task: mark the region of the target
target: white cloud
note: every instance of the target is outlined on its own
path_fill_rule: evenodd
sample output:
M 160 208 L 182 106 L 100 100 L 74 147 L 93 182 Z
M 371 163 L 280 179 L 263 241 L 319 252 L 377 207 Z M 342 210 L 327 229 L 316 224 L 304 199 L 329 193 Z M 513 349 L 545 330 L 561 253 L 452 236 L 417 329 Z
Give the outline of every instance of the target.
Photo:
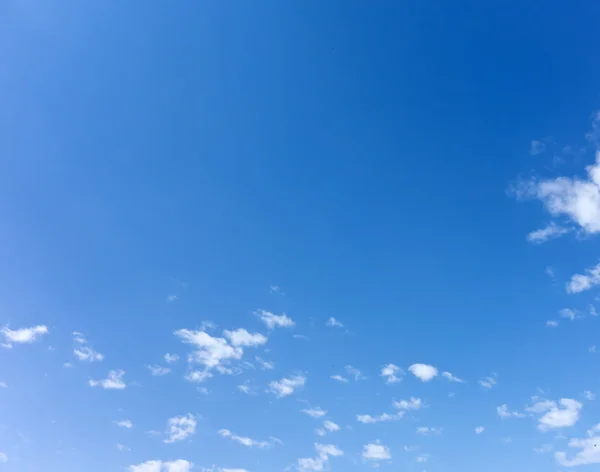
M 592 354 L 597 352 L 597 348 L 596 345 L 593 345 L 589 347 L 588 350 L 589 353 L 593 353 Z
M 89 347 L 82 347 L 74 349 L 74 355 L 81 361 L 94 362 L 103 360 L 104 356 L 100 353 L 96 351 Z
M 326 325 L 326 326 L 331 327 L 340 327 L 340 328 L 344 326 L 343 324 L 334 318 L 332 317 L 331 317 L 327 320 Z
M 546 322 L 546 326 L 551 327 L 557 327 L 559 323 L 558 322 L 553 320 L 550 320 Z
M 545 444 L 538 448 L 534 448 L 533 451 L 538 454 L 542 454 L 546 453 L 551 452 L 553 447 L 552 444 Z
M 169 302 L 173 302 L 177 300 L 178 298 L 179 297 L 175 294 L 171 294 L 167 296 L 167 301 Z
M 386 383 L 390 384 L 391 383 L 396 383 L 401 381 L 404 375 L 404 371 L 399 367 L 391 363 L 384 366 L 381 371 L 381 376 L 385 378 Z
M 588 436 L 592 437 L 593 436 L 597 433 L 600 432 L 600 423 L 598 423 L 587 431 Z
M 270 370 L 274 369 L 275 365 L 274 363 L 270 361 L 266 361 L 261 358 L 257 356 L 255 358 L 258 363 L 263 370 Z
M 281 292 L 281 288 L 279 286 L 275 285 L 270 285 L 269 288 L 270 292 L 273 293 L 279 293 Z
M 322 437 L 326 435 L 326 431 L 320 428 L 316 428 L 318 429 L 315 429 L 315 434 Z
M 339 431 L 340 429 L 339 425 L 338 425 L 332 421 L 328 420 L 325 420 L 323 426 L 327 431 L 332 432 Z
M 9 329 L 7 326 L 1 329 L 0 332 L 4 337 L 6 343 L 4 347 L 12 347 L 12 343 L 19 343 L 23 344 L 28 343 L 33 343 L 41 337 L 49 332 L 47 327 L 44 325 L 38 325 L 33 327 L 14 330 Z
M 527 410 L 533 413 L 541 413 L 546 412 L 538 419 L 538 429 L 542 431 L 546 431 L 550 429 L 555 429 L 573 426 L 580 419 L 580 411 L 584 405 L 573 399 L 564 398 L 559 400 L 558 405 L 556 402 L 546 400 L 538 402 Z
M 394 407 L 403 410 L 415 410 L 420 409 L 423 405 L 421 399 L 412 397 L 408 400 L 403 400 L 394 402 Z
M 314 418 L 319 418 L 325 416 L 328 412 L 319 407 L 315 407 L 317 408 L 303 409 L 302 412 Z
M 590 304 L 588 306 L 588 311 L 591 316 L 598 316 L 598 314 L 594 305 Z
M 340 375 L 332 375 L 330 378 L 337 381 L 344 383 L 348 383 L 348 379 Z
M 320 472 L 324 470 L 327 465 L 330 456 L 333 457 L 338 457 L 344 454 L 337 446 L 331 444 L 327 445 L 316 443 L 314 444 L 318 455 L 316 458 L 304 458 L 298 459 L 297 468 L 300 472 L 307 472 L 311 471 Z
M 247 385 L 243 385 L 243 384 L 237 386 L 238 390 L 239 390 L 244 393 L 249 395 L 253 394 L 251 387 Z
M 8 462 L 8 457 L 6 453 L 2 452 L 0 452 L 0 463 L 4 463 Z
M 106 379 L 100 380 L 89 380 L 89 384 L 91 387 L 95 387 L 99 386 L 105 389 L 116 389 L 118 390 L 127 388 L 123 378 L 126 372 L 123 370 L 110 370 Z
M 158 460 L 152 460 L 136 465 L 130 465 L 127 472 L 187 472 L 191 471 L 193 464 L 185 460 L 180 459 L 172 462 L 165 462 Z
M 0 381 L 0 388 L 5 389 L 8 387 L 7 383 L 3 381 Z
M 576 274 L 572 276 L 570 280 L 566 285 L 566 291 L 571 294 L 578 293 L 588 290 L 593 287 L 600 284 L 600 262 L 597 265 L 585 270 L 585 274 Z M 600 221 L 599 224 L 599 229 L 600 227 Z M 600 214 L 598 216 L 600 219 Z M 600 167 L 599 172 L 600 174 Z
M 272 313 L 265 310 L 259 309 L 254 314 L 260 318 L 270 330 L 276 327 L 291 327 L 295 326 L 295 322 L 289 317 L 284 313 L 277 315 Z
M 479 380 L 478 379 L 478 384 L 485 388 L 491 389 L 493 386 L 497 384 L 497 375 L 495 374 L 490 375 L 492 376 L 485 377 Z
M 386 422 L 393 421 L 401 419 L 404 415 L 403 411 L 393 414 L 384 413 L 374 417 L 370 415 L 357 415 L 357 421 L 366 424 L 372 424 L 382 422 Z
M 267 448 L 267 447 L 271 446 L 271 443 L 267 441 L 260 441 L 252 439 L 248 437 L 242 437 L 234 434 L 230 431 L 226 429 L 222 429 L 219 431 L 219 435 L 226 437 L 243 445 L 247 447 Z
M 118 450 L 121 452 L 128 452 L 132 450 L 128 447 L 120 443 L 117 443 L 116 446 L 117 450 Z
M 87 343 L 87 341 L 82 333 L 75 331 L 73 332 L 72 333 L 74 343 L 83 344 Z
M 197 422 L 193 415 L 189 414 L 184 416 L 170 418 L 168 421 L 166 433 L 169 437 L 163 441 L 166 443 L 173 443 L 187 438 L 195 433 Z
M 566 308 L 559 310 L 559 315 L 563 318 L 569 319 L 572 321 L 576 319 L 577 315 L 575 311 L 571 309 L 567 308 Z
M 418 427 L 416 431 L 418 433 L 416 434 L 425 435 L 434 435 L 441 434 L 443 428 L 439 427 Z
M 116 425 L 122 428 L 130 429 L 133 428 L 133 424 L 132 421 L 128 420 L 121 420 L 114 423 L 116 424 Z
M 527 236 L 527 240 L 532 243 L 536 244 L 540 244 L 549 240 L 557 238 L 566 234 L 572 230 L 569 228 L 561 227 L 553 222 L 545 227 L 531 232 Z
M 416 462 L 420 463 L 424 463 L 425 462 L 429 459 L 430 455 L 428 454 L 422 454 L 416 457 Z
M 369 443 L 364 445 L 362 457 L 367 460 L 371 460 L 375 461 L 391 459 L 391 455 L 390 451 L 388 447 L 377 443 Z
M 465 383 L 465 381 L 453 375 L 452 373 L 448 372 L 444 372 L 443 371 L 442 376 L 447 379 L 451 382 L 460 383 Z
M 581 439 L 571 439 L 567 445 L 571 448 L 581 449 L 571 459 L 567 459 L 567 454 L 564 452 L 555 452 L 555 458 L 559 464 L 565 467 L 572 467 L 582 465 L 596 464 L 600 463 L 600 447 L 597 446 L 600 444 L 600 436 Z
M 165 367 L 158 365 L 147 365 L 146 367 L 148 368 L 153 376 L 162 376 L 166 375 L 171 372 L 171 368 Z
M 230 340 L 230 343 L 234 346 L 258 346 L 263 345 L 267 342 L 267 338 L 263 335 L 259 333 L 250 334 L 247 330 L 241 328 L 234 331 L 230 331 L 226 330 L 222 333 Z
M 355 381 L 363 380 L 367 378 L 362 375 L 360 370 L 350 365 L 346 365 L 348 366 L 345 366 L 345 369 L 348 374 L 349 375 L 354 378 Z
M 283 378 L 278 381 L 273 381 L 269 383 L 269 388 L 271 392 L 275 393 L 277 397 L 284 397 L 292 394 L 296 389 L 304 386 L 306 382 L 306 377 L 301 375 L 297 375 L 287 378 Z
M 164 360 L 168 363 L 175 363 L 178 359 L 179 361 L 179 356 L 180 355 L 167 353 L 166 355 L 165 353 Z
M 210 371 L 206 370 L 200 371 L 202 370 L 196 370 L 194 371 L 190 371 L 185 377 L 186 380 L 190 382 L 197 383 L 201 383 L 213 377 L 213 375 Z
M 510 411 L 507 405 L 505 404 L 504 404 L 498 407 L 497 408 L 497 414 L 502 418 L 524 418 L 525 416 L 524 414 L 516 411 Z
M 428 382 L 438 375 L 438 369 L 430 365 L 424 364 L 414 364 L 409 367 L 409 371 L 414 375 L 424 382 Z
M 596 396 L 596 394 L 588 390 L 587 390 L 585 391 L 584 391 L 583 395 L 585 399 L 590 401 L 595 400 Z
M 190 360 L 204 365 L 209 368 L 214 368 L 223 361 L 231 359 L 235 359 L 239 360 L 243 355 L 243 351 L 241 347 L 236 347 L 229 345 L 227 341 L 223 338 L 212 337 L 204 331 L 193 331 L 186 329 L 175 330 L 175 335 L 181 338 L 184 343 L 192 344 L 197 349 L 190 358 Z
M 554 217 L 564 217 L 576 223 L 584 233 L 593 234 L 600 232 L 600 150 L 596 154 L 596 160 L 594 164 L 586 167 L 587 179 L 563 177 L 548 180 L 521 182 L 517 187 L 512 189 L 517 198 L 534 198 L 540 200 L 544 205 L 547 211 Z
M 475 434 L 480 435 L 478 434 L 482 434 L 485 430 L 486 429 L 482 426 L 479 426 L 475 428 Z

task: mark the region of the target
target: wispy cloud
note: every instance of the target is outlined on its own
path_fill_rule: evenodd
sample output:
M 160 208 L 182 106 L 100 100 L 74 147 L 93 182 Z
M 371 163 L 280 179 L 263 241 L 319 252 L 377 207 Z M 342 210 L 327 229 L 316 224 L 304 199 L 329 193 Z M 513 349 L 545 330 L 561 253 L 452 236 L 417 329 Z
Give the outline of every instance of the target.
M 295 390 L 304 386 L 306 382 L 306 377 L 302 375 L 294 375 L 294 376 L 283 378 L 277 381 L 273 381 L 269 383 L 269 390 L 273 393 L 278 397 L 284 397 L 292 394 Z
M 566 291 L 571 294 L 580 293 L 600 284 L 600 262 L 598 264 L 588 269 L 586 269 L 584 274 L 574 274 L 566 285 Z M 598 171 L 600 175 L 600 167 Z
M 43 325 L 38 325 L 29 328 L 25 328 L 14 330 L 12 330 L 6 326 L 1 329 L 0 332 L 3 336 L 5 341 L 5 347 L 12 347 L 12 343 L 19 344 L 30 344 L 40 339 L 41 337 L 49 332 L 47 326 Z
M 197 422 L 193 415 L 188 414 L 184 416 L 173 417 L 168 420 L 166 433 L 167 437 L 163 442 L 168 443 L 173 443 L 185 439 L 194 434 L 195 434 Z
M 273 329 L 277 327 L 291 327 L 295 326 L 295 322 L 288 316 L 283 312 L 280 316 L 262 309 L 256 310 L 254 314 L 259 317 L 264 324 L 270 329 Z
M 108 374 L 107 378 L 102 380 L 89 380 L 89 385 L 92 387 L 97 387 L 99 386 L 105 389 L 113 389 L 118 390 L 125 389 L 126 385 L 123 379 L 125 372 L 124 370 L 111 370 Z

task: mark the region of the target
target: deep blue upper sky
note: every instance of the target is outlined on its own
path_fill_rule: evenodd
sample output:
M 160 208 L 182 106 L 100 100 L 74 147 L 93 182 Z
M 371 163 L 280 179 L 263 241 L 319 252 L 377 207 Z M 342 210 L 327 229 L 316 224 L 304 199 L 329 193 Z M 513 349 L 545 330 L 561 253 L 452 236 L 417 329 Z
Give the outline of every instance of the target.
M 588 308 L 598 291 L 570 294 L 564 288 L 570 277 L 598 264 L 598 232 L 582 230 L 573 214 L 550 215 L 541 195 L 522 203 L 507 190 L 517 181 L 579 176 L 594 162 L 594 143 L 585 137 L 600 106 L 599 3 L 592 1 L 286 1 L 66 1 L 10 0 L 0 3 L 0 325 L 15 330 L 44 324 L 50 331 L 37 343 L 0 351 L 0 443 L 0 472 L 116 471 L 151 460 L 194 462 L 194 472 L 213 466 L 268 472 L 297 466 L 297 458 L 315 456 L 313 442 L 337 445 L 345 455 L 324 460 L 332 470 L 363 470 L 362 446 L 379 440 L 392 450 L 391 470 L 465 471 L 556 470 L 554 451 L 568 451 L 565 439 L 545 455 L 531 451 L 555 440 L 556 433 L 538 431 L 531 418 L 499 419 L 496 409 L 502 403 L 523 412 L 534 394 L 551 400 L 576 399 L 585 405 L 575 429 L 556 431 L 568 438 L 586 438 L 586 430 L 600 421 L 599 409 L 580 395 L 600 389 L 596 359 L 587 349 L 600 341 Z M 189 350 L 172 332 L 179 329 L 199 329 L 206 319 L 217 325 L 211 336 L 240 327 L 270 336 L 258 355 L 275 363 L 275 369 L 230 376 L 218 374 L 206 381 L 207 396 L 185 379 Z M 396 400 L 419 397 L 430 406 L 397 422 L 368 425 L 356 423 L 356 414 L 381 414 Z M 168 418 L 190 413 L 198 418 L 197 434 L 175 445 L 144 432 L 164 430 Z M 465 385 L 416 381 L 406 368 L 415 363 L 431 364 L 467 380 Z M 319 439 L 301 401 L 324 407 L 343 430 Z M 262 450 L 246 449 L 216 434 L 221 427 L 251 438 L 279 437 L 285 444 Z M 307 384 L 292 397 L 278 399 L 264 391 L 269 382 L 302 372 Z M 72 331 L 81 332 L 106 358 L 89 366 L 73 358 Z M 269 331 L 252 312 L 258 309 L 287 314 L 295 321 L 294 333 L 284 328 Z M 111 369 L 126 370 L 127 388 L 120 392 L 91 388 L 87 380 L 104 378 Z M 532 245 L 525 236 L 555 220 L 571 232 L 559 239 Z M 161 363 L 166 351 L 181 355 L 169 376 L 153 378 L 144 365 Z M 359 368 L 368 379 L 340 386 L 329 378 L 349 364 Z M 379 372 L 389 362 L 408 372 L 404 382 L 386 386 Z M 431 438 L 414 437 L 416 426 L 443 426 L 444 434 Z M 235 387 L 244 381 L 255 382 L 259 395 L 246 396 Z M 493 389 L 482 388 L 476 381 L 495 372 L 499 377 Z M 429 457 L 424 465 L 402 447 L 412 444 Z M 125 435 L 112 422 L 127 417 L 136 425 Z M 558 315 L 566 307 L 582 315 L 572 322 Z M 532 141 L 544 142 L 545 152 L 531 155 Z M 325 321 L 333 315 L 345 328 L 326 328 Z M 544 325 L 551 319 L 561 319 L 555 330 Z M 482 436 L 472 433 L 476 425 L 487 428 Z M 117 451 L 115 443 L 125 444 L 131 451 Z

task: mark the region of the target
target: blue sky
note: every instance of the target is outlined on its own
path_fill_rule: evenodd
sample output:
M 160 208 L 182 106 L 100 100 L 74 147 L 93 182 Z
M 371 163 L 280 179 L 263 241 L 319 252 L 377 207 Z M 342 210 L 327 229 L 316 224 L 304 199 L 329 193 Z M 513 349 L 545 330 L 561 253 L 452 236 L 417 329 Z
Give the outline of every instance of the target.
M 0 472 L 227 472 L 404 470 L 408 472 L 597 470 L 600 458 L 599 376 L 600 245 L 600 70 L 596 49 L 600 7 L 596 2 L 459 1 L 375 2 L 57 1 L 7 0 L 0 9 Z

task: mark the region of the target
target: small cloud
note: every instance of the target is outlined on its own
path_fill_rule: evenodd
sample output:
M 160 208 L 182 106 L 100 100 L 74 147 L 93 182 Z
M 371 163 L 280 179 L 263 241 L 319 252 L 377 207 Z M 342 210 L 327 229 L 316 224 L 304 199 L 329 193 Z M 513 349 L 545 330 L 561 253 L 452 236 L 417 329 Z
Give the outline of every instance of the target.
M 401 410 L 415 410 L 420 409 L 423 405 L 422 400 L 411 396 L 409 400 L 403 400 L 394 402 L 394 407 Z
M 213 375 L 210 371 L 206 370 L 197 370 L 189 372 L 185 377 L 186 380 L 193 383 L 201 383 L 213 377 Z
M 116 448 L 121 452 L 128 452 L 132 450 L 128 447 L 120 443 L 117 443 Z
M 171 294 L 167 296 L 167 302 L 171 303 L 176 301 L 178 298 L 178 296 L 174 294 Z
M 102 361 L 104 358 L 103 354 L 96 351 L 89 347 L 81 347 L 80 348 L 76 348 L 73 352 L 76 357 L 81 361 L 93 362 Z
M 439 427 L 418 427 L 416 431 L 418 433 L 417 434 L 426 436 L 433 435 L 438 435 L 442 433 L 443 428 Z
M 0 463 L 4 463 L 8 462 L 8 457 L 6 453 L 2 452 L 0 452 Z
M 255 394 L 250 386 L 245 384 L 239 384 L 241 385 L 237 385 L 237 389 L 246 394 L 251 395 Z
M 496 373 L 484 378 L 478 380 L 478 384 L 485 388 L 490 389 L 497 384 L 497 377 Z
M 594 305 L 590 304 L 588 306 L 588 311 L 591 316 L 598 316 L 598 314 Z
M 383 377 L 388 384 L 400 382 L 405 374 L 403 370 L 399 367 L 391 363 L 384 366 L 381 371 L 381 377 Z
M 388 460 L 392 458 L 391 453 L 388 447 L 377 443 L 369 443 L 364 445 L 362 457 L 367 460 L 375 461 Z
M 465 381 L 453 375 L 452 373 L 448 372 L 444 372 L 443 371 L 442 376 L 447 379 L 451 382 L 460 383 L 465 383 Z
M 331 327 L 337 327 L 342 328 L 344 325 L 333 317 L 331 317 L 327 320 L 326 325 L 326 326 Z
M 327 411 L 319 407 L 318 407 L 313 408 L 300 410 L 304 413 L 312 417 L 313 418 L 320 418 L 326 415 Z
M 217 433 L 223 437 L 230 438 L 230 439 L 239 443 L 247 447 L 265 448 L 269 447 L 273 444 L 268 441 L 262 441 L 251 439 L 253 438 L 239 436 L 234 434 L 230 431 L 226 429 L 222 429 Z
M 265 310 L 260 309 L 254 312 L 254 314 L 259 317 L 264 324 L 270 329 L 274 329 L 276 327 L 291 327 L 295 326 L 295 322 L 289 317 L 284 313 L 277 315 L 272 313 Z
M 546 323 L 546 326 L 551 327 L 556 327 L 560 324 L 556 321 L 552 320 L 548 320 Z
M 185 460 L 180 459 L 170 462 L 166 462 L 158 460 L 153 460 L 138 464 L 139 465 L 132 465 L 127 468 L 127 472 L 190 472 L 193 466 L 193 464 Z M 215 469 L 214 472 L 226 472 L 226 469 Z M 238 470 L 236 472 L 244 472 L 246 471 Z
M 339 431 L 340 429 L 339 425 L 338 425 L 332 421 L 328 420 L 325 420 L 323 426 L 327 431 L 332 432 Z
M 275 365 L 273 362 L 263 360 L 263 359 L 257 356 L 255 359 L 256 361 L 263 370 L 270 370 L 274 369 Z
M 497 408 L 497 414 L 502 418 L 511 418 L 509 417 L 518 418 L 523 418 L 526 416 L 525 415 L 516 411 L 510 411 L 507 405 L 505 404 L 504 404 L 498 407 Z
M 255 346 L 259 346 L 264 345 L 267 341 L 267 337 L 259 333 L 250 334 L 247 330 L 241 328 L 234 331 L 230 331 L 226 330 L 223 332 L 224 336 L 230 340 L 231 345 L 236 346 L 242 346 L 246 347 Z
M 546 145 L 543 141 L 537 140 L 532 140 L 531 143 L 530 150 L 530 154 L 533 155 L 538 155 L 545 152 L 546 150 Z
M 302 375 L 295 375 L 288 378 L 283 378 L 277 381 L 273 381 L 269 383 L 269 390 L 273 393 L 279 398 L 287 396 L 292 394 L 296 389 L 304 386 L 306 382 L 306 377 Z
M 330 378 L 339 382 L 346 383 L 348 383 L 348 379 L 340 375 L 332 375 Z
M 128 420 L 121 420 L 115 422 L 116 425 L 122 428 L 128 429 L 132 429 L 133 428 L 133 424 L 132 421 Z
M 438 375 L 438 369 L 430 365 L 424 364 L 414 364 L 409 367 L 409 371 L 418 378 L 424 382 L 428 382 Z
M 158 365 L 147 365 L 146 367 L 148 368 L 153 376 L 162 376 L 166 375 L 171 372 L 171 368 L 165 367 Z
M 167 425 L 167 429 L 166 433 L 168 437 L 163 441 L 166 443 L 173 443 L 187 438 L 195 433 L 197 423 L 195 418 L 190 414 L 184 416 L 169 418 Z
M 38 325 L 33 327 L 14 330 L 10 329 L 6 326 L 0 330 L 0 334 L 2 334 L 5 340 L 5 344 L 4 347 L 12 347 L 12 343 L 21 344 L 29 344 L 36 341 L 49 332 L 48 328 L 44 325 Z
M 384 413 L 377 416 L 365 415 L 366 414 L 361 415 L 357 415 L 356 420 L 364 424 L 373 424 L 382 422 L 386 422 L 395 421 L 401 419 L 404 415 L 404 411 L 400 411 L 400 412 L 393 414 Z
M 425 462 L 429 459 L 430 455 L 428 454 L 422 454 L 416 457 L 416 462 L 420 463 L 424 463 Z
M 583 395 L 585 399 L 590 401 L 595 400 L 596 396 L 596 394 L 588 390 L 587 390 L 585 391 L 584 391 Z
M 559 311 L 559 315 L 563 318 L 564 318 L 568 319 L 572 321 L 578 318 L 577 313 L 573 310 L 568 308 L 564 308 Z
M 362 375 L 360 370 L 350 365 L 348 365 L 344 367 L 346 371 L 349 376 L 353 377 L 355 381 L 357 381 L 366 379 L 366 377 Z
M 562 227 L 553 222 L 545 227 L 531 232 L 527 236 L 527 240 L 531 243 L 536 244 L 540 244 L 545 242 L 549 240 L 558 238 L 570 232 L 573 229 L 569 228 Z
M 482 434 L 485 430 L 486 429 L 482 426 L 479 426 L 475 428 L 475 434 L 478 434 L 476 435 Z
M 179 359 L 179 355 L 175 354 L 171 354 L 167 353 L 166 355 L 165 353 L 164 359 L 168 364 L 174 363 Z
M 555 429 L 573 426 L 580 419 L 580 411 L 583 406 L 581 403 L 573 399 L 563 398 L 558 403 L 550 400 L 542 400 L 538 401 L 532 406 L 527 408 L 527 411 L 534 414 L 543 414 L 538 420 L 538 429 L 543 432 L 547 431 L 551 429 Z
M 123 379 L 125 372 L 124 370 L 111 370 L 108 374 L 107 378 L 99 381 L 93 380 L 89 380 L 89 384 L 91 387 L 95 387 L 99 386 L 105 389 L 125 389 L 126 385 Z
M 566 289 L 567 293 L 573 294 L 582 292 L 590 289 L 595 286 L 600 284 L 600 263 L 595 266 L 585 270 L 585 274 L 577 274 L 573 275 L 568 283 L 567 282 Z M 599 175 L 600 173 L 600 166 L 599 168 Z M 600 232 L 600 225 L 598 230 Z
M 596 353 L 597 351 L 596 345 L 593 345 L 589 347 L 588 350 L 589 353 Z
M 293 333 L 292 338 L 302 340 L 307 341 L 309 340 L 308 336 L 300 334 L 294 334 Z
M 276 285 L 270 285 L 269 288 L 269 290 L 271 293 L 283 295 L 284 294 L 280 286 Z

